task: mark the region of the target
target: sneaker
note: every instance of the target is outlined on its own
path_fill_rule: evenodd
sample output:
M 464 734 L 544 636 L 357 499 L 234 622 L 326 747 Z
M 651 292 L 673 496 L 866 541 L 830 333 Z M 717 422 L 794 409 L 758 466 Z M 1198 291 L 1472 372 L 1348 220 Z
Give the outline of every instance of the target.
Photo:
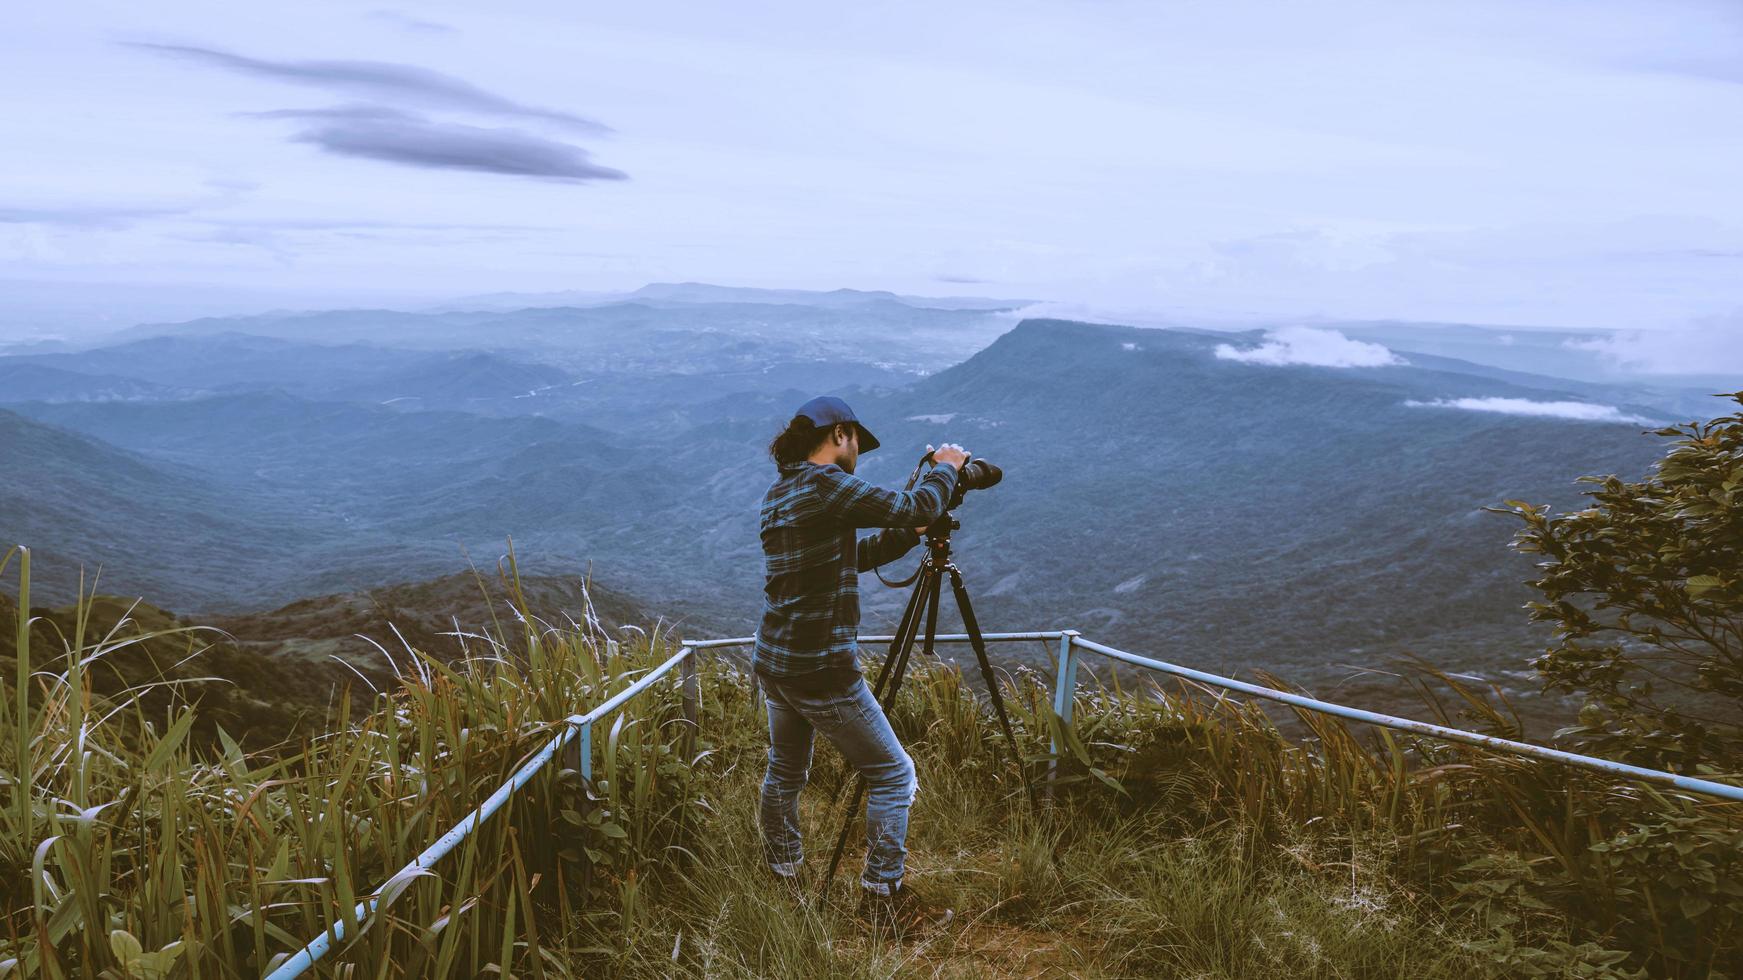
M 953 910 L 925 899 L 911 885 L 900 883 L 892 888 L 888 895 L 862 888 L 858 912 L 859 917 L 875 930 L 899 939 L 912 934 L 944 926 L 953 919 Z

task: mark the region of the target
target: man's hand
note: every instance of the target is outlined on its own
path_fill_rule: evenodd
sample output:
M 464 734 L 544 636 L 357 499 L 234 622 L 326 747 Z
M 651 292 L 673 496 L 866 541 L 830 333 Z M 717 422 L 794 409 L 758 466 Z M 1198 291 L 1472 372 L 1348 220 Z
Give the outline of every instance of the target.
M 947 443 L 935 450 L 929 443 L 928 450 L 932 452 L 934 461 L 940 464 L 948 464 L 960 471 L 969 456 L 959 444 Z
M 926 448 L 932 455 L 935 462 L 942 465 L 950 465 L 959 472 L 967 460 L 968 454 L 957 444 L 947 443 L 935 449 L 930 443 Z M 924 533 L 929 525 L 922 525 L 914 528 L 917 532 Z

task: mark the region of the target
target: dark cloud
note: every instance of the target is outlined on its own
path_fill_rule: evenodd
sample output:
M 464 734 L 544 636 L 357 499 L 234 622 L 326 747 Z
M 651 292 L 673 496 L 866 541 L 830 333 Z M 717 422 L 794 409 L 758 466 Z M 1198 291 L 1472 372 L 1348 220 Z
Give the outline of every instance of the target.
M 486 128 L 438 122 L 390 109 L 363 106 L 307 110 L 285 110 L 253 114 L 262 117 L 300 120 L 309 124 L 292 136 L 293 141 L 315 145 L 328 153 L 433 169 L 456 169 L 575 182 L 628 179 L 624 172 L 593 163 L 587 150 L 515 130 Z
M 244 74 L 334 91 L 346 96 L 549 123 L 579 132 L 598 134 L 612 131 L 597 121 L 574 114 L 525 105 L 489 92 L 463 80 L 432 70 L 389 62 L 335 60 L 281 61 L 258 59 L 197 45 L 121 42 L 132 47 Z
M 369 12 L 366 16 L 370 19 L 387 23 L 411 33 L 432 34 L 447 34 L 456 33 L 456 29 L 450 25 L 415 17 L 393 9 L 381 8 Z
M 357 121 L 423 121 L 422 116 L 389 107 L 363 104 L 306 109 L 287 109 L 239 113 L 248 118 L 277 119 Z

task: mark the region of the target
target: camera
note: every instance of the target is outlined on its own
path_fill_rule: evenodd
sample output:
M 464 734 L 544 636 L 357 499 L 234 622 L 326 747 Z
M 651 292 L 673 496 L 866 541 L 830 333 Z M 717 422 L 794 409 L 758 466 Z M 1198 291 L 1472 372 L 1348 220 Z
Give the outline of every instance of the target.
M 955 490 L 948 509 L 953 509 L 960 504 L 967 491 L 990 488 L 1002 480 L 1002 470 L 997 466 L 983 459 L 973 459 L 964 464 L 958 475 Z
M 964 495 L 970 490 L 990 488 L 1000 482 L 1003 474 L 999 467 L 983 459 L 969 459 L 963 464 L 958 473 L 954 491 L 946 507 L 946 512 L 954 509 L 961 503 Z M 913 490 L 928 463 L 939 466 L 930 450 L 921 457 L 907 481 L 906 490 Z

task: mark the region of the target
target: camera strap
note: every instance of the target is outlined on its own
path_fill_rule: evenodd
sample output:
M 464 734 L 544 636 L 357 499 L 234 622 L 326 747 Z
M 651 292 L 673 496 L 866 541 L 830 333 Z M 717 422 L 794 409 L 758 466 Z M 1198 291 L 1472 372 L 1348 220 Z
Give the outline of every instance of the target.
M 882 584 L 887 587 L 897 589 L 907 587 L 917 580 L 924 565 L 924 558 L 909 576 L 897 582 L 892 582 L 885 578 L 880 568 L 874 569 L 874 573 Z M 935 467 L 937 465 L 932 452 L 927 452 L 917 463 L 904 488 L 904 492 L 912 490 L 917 484 L 918 480 L 929 462 Z M 961 467 L 957 467 L 959 475 L 967 463 L 966 459 Z M 946 501 L 947 513 L 950 501 Z

